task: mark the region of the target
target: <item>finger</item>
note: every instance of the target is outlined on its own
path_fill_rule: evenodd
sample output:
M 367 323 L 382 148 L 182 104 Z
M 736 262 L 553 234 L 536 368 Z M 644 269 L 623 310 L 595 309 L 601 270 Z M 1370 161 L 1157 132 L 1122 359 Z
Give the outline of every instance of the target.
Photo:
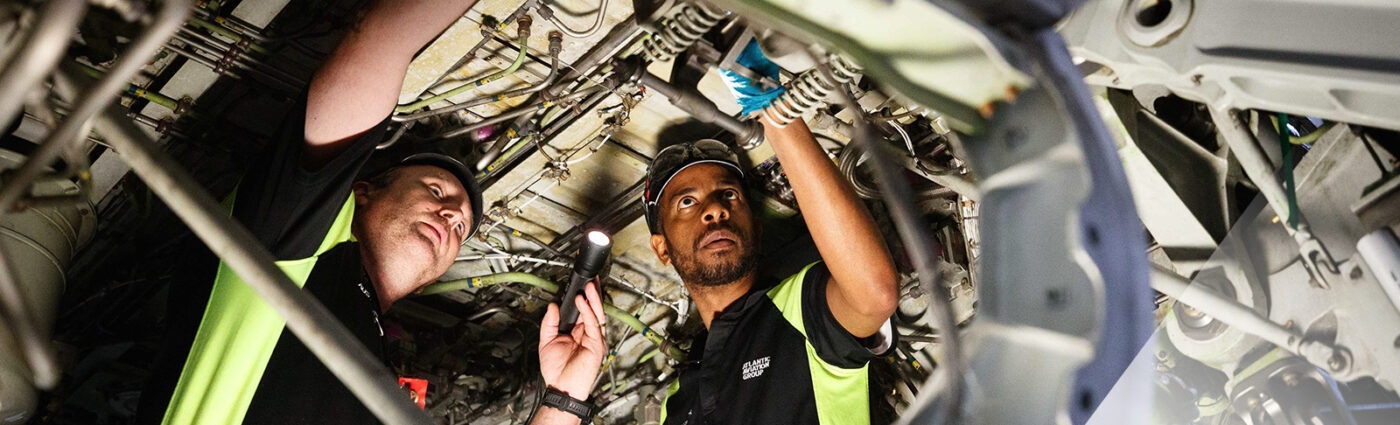
M 603 308 L 599 291 L 597 285 L 593 283 L 586 286 L 585 291 L 596 318 L 601 326 L 606 324 L 605 310 Z
M 587 318 L 593 317 L 584 295 L 577 295 L 574 300 L 575 305 L 578 310 L 578 317 L 576 318 L 575 325 L 572 330 L 571 334 L 575 341 L 582 341 L 587 334 L 586 329 Z
M 580 297 L 579 301 L 580 317 L 581 326 L 575 328 L 582 327 L 588 339 L 602 340 L 601 327 L 599 323 L 598 316 L 592 306 L 587 303 Z M 596 297 L 596 289 L 593 292 Z
M 558 306 L 551 302 L 547 307 L 547 310 L 541 322 L 540 339 L 539 345 L 542 347 L 546 345 L 548 341 L 553 340 L 558 334 L 558 324 L 560 317 Z

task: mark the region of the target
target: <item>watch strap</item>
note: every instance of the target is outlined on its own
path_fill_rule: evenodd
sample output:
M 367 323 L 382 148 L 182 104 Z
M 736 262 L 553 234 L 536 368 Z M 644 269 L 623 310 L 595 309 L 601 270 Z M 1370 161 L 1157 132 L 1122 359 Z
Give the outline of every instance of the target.
M 595 406 L 591 403 L 581 400 L 576 399 L 552 387 L 546 387 L 543 399 L 543 405 L 551 407 L 574 415 L 583 420 L 583 423 L 588 423 L 592 418 L 595 412 Z

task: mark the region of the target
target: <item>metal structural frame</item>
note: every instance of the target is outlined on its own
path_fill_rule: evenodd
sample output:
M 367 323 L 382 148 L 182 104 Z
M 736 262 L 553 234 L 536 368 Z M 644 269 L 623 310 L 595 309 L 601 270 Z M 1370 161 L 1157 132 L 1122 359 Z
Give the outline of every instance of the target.
M 1118 379 L 1149 335 L 1152 323 L 1145 241 L 1113 143 L 1066 48 L 1050 25 L 1077 3 L 1073 1 L 998 1 L 995 7 L 951 1 L 800 2 L 773 0 L 755 2 L 715 1 L 721 5 L 781 32 L 824 42 L 849 55 L 872 76 L 908 98 L 948 117 L 957 129 L 971 134 L 964 139 L 971 168 L 981 177 L 983 242 L 981 309 L 966 333 L 968 341 L 961 354 L 970 360 L 965 401 L 951 410 L 939 404 L 937 391 L 924 391 L 901 419 L 902 424 L 943 422 L 952 411 L 980 423 L 1058 423 L 1067 413 L 1082 424 L 1116 381 L 1131 394 L 1122 413 L 1145 412 L 1150 400 L 1150 379 Z M 1008 96 L 986 105 L 968 105 L 965 97 L 938 95 L 963 82 L 950 73 L 945 80 L 901 64 L 923 51 L 894 51 L 873 43 L 855 34 L 876 26 L 884 36 L 908 30 L 902 40 L 941 40 L 927 50 L 935 51 L 961 39 L 978 50 L 956 57 L 996 69 L 999 64 L 1013 67 L 1020 74 L 989 74 L 986 78 L 1005 82 Z M 918 22 L 918 28 L 892 11 L 938 18 L 938 22 Z M 964 114 L 969 109 L 988 112 L 990 116 Z M 1024 14 L 993 13 L 997 10 L 1024 10 Z M 879 21 L 864 20 L 870 15 L 884 15 Z M 979 54 L 988 60 L 966 59 Z

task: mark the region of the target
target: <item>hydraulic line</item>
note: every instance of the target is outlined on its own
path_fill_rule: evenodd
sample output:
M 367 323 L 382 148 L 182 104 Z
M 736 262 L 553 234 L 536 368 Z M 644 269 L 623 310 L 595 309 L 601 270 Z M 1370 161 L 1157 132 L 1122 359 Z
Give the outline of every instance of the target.
M 645 41 L 643 52 L 647 59 L 653 62 L 664 62 L 672 59 L 681 52 L 687 49 L 726 16 L 727 12 L 714 11 L 705 5 L 697 3 L 682 3 L 676 7 L 678 12 L 658 22 L 658 31 Z
M 492 96 L 483 97 L 466 101 L 442 108 L 427 110 L 404 115 L 394 115 L 391 119 L 396 122 L 412 121 L 457 111 L 489 103 L 532 94 L 550 87 L 556 79 L 559 67 L 559 54 L 562 50 L 562 36 L 557 32 L 551 32 L 549 36 L 550 72 L 539 84 L 524 88 L 509 91 Z
M 461 85 L 446 92 L 404 105 L 400 105 L 395 108 L 395 113 L 406 113 L 420 109 L 439 101 L 444 100 L 475 88 L 480 87 L 510 75 L 520 69 L 528 55 L 526 46 L 530 33 L 529 26 L 531 20 L 523 16 L 518 22 L 518 35 L 516 43 L 519 48 L 517 56 L 508 67 L 472 82 Z
M 762 112 L 778 127 L 782 127 L 821 107 L 824 99 L 834 94 L 846 84 L 855 80 L 860 74 L 860 68 L 840 55 L 832 54 L 827 57 L 832 71 L 829 76 L 814 67 L 802 73 L 784 86 L 785 91 L 767 107 Z
M 566 103 L 591 94 L 602 89 L 602 87 L 595 87 L 565 96 L 555 101 L 546 101 L 535 104 L 522 107 L 494 116 L 482 121 L 474 123 L 455 129 L 446 132 L 441 135 L 442 138 L 450 138 L 460 136 L 483 127 L 500 123 L 525 114 L 537 112 L 554 105 Z
M 558 285 L 534 274 L 518 272 L 507 272 L 483 276 L 460 279 L 432 284 L 423 288 L 417 295 L 430 295 L 470 288 L 478 288 L 502 283 L 517 282 L 531 285 L 551 293 L 558 293 Z M 609 303 L 602 303 L 605 314 L 639 332 L 650 341 L 663 348 L 663 352 L 669 357 L 677 361 L 685 360 L 685 354 L 679 348 L 635 317 L 629 313 Z
M 595 14 L 595 19 L 592 25 L 588 29 L 581 31 L 576 31 L 566 25 L 561 21 L 550 7 L 546 5 L 541 5 L 537 12 L 546 18 L 546 19 L 562 32 L 574 38 L 586 38 L 596 33 L 602 26 L 609 0 L 601 0 L 599 7 Z

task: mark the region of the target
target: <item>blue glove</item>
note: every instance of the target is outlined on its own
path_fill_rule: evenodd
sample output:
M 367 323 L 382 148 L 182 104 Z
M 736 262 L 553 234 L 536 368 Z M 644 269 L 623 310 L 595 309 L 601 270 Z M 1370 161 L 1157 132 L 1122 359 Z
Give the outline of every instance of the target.
M 757 82 L 729 70 L 719 69 L 720 74 L 741 107 L 743 116 L 747 116 L 766 107 L 785 90 L 781 87 L 776 87 L 765 91 Z M 736 63 L 775 81 L 779 81 L 779 66 L 765 57 L 756 39 L 751 39 L 744 49 L 736 59 Z

